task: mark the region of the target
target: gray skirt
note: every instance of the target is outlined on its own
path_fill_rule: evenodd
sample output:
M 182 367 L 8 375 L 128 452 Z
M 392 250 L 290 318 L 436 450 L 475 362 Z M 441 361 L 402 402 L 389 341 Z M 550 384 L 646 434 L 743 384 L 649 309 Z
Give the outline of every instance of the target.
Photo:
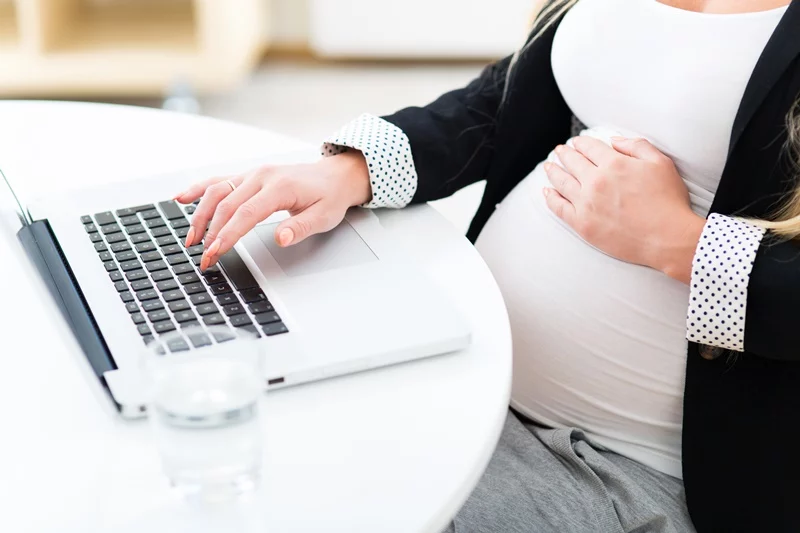
M 687 511 L 682 481 L 614 453 L 593 448 L 578 429 L 550 429 L 522 421 L 509 411 L 500 441 L 483 477 L 446 532 L 451 533 L 628 533 L 674 533 L 695 532 Z

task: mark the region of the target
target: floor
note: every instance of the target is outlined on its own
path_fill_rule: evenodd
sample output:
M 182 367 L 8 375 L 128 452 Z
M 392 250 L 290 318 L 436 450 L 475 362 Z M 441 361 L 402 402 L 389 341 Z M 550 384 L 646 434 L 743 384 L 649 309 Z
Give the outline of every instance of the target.
M 259 68 L 244 85 L 229 93 L 199 98 L 200 113 L 210 116 L 275 130 L 312 143 L 318 143 L 360 113 L 386 114 L 410 105 L 424 105 L 443 93 L 466 84 L 480 72 L 481 64 L 375 64 L 272 61 Z M 465 232 L 482 193 L 483 184 L 476 184 L 447 199 L 435 203 L 435 207 L 461 231 Z M 159 100 L 132 102 L 141 105 L 162 105 Z

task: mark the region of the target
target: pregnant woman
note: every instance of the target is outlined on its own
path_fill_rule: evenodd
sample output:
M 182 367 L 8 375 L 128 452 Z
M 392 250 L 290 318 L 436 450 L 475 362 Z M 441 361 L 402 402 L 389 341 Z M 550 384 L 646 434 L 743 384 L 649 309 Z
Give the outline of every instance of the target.
M 406 109 L 387 117 L 362 116 L 328 140 L 324 159 L 313 165 L 261 168 L 248 175 L 213 179 L 196 185 L 176 198 L 185 203 L 202 197 L 186 245 L 205 240 L 204 268 L 213 263 L 258 222 L 279 209 L 293 214 L 276 229 L 276 241 L 285 247 L 338 224 L 350 206 L 397 208 L 442 198 L 474 182 L 486 180 L 485 194 L 469 232 L 503 291 L 515 341 L 512 404 L 501 440 L 486 473 L 448 530 L 458 532 L 659 532 L 800 531 L 800 459 L 797 424 L 800 410 L 800 226 L 800 0 L 556 0 L 545 4 L 527 43 L 518 53 L 491 66 L 466 88 L 448 93 L 426 107 Z

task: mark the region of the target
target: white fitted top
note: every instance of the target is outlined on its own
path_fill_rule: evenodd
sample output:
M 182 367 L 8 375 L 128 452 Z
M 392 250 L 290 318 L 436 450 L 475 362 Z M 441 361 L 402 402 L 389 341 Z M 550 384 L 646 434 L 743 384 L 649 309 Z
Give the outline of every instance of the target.
M 593 442 L 673 476 L 681 477 L 681 437 L 689 287 L 652 269 L 615 260 L 587 244 L 549 211 L 540 192 L 549 182 L 540 164 L 498 207 L 475 244 L 492 271 L 505 298 L 511 322 L 514 345 L 513 407 L 549 426 L 582 428 Z M 747 83 L 760 54 L 786 8 L 747 14 L 714 15 L 685 11 L 650 0 L 581 0 L 565 17 L 556 34 L 551 55 L 555 79 L 571 111 L 590 129 L 585 133 L 604 139 L 613 134 L 645 137 L 674 161 L 690 191 L 693 210 L 704 217 L 708 212 L 726 160 L 732 125 Z

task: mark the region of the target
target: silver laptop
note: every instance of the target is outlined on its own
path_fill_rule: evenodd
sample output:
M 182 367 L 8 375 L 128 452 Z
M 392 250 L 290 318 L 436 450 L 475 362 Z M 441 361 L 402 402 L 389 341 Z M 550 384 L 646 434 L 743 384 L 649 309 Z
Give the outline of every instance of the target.
M 201 273 L 198 266 L 203 246 L 184 248 L 183 241 L 195 207 L 166 200 L 193 182 L 210 176 L 235 174 L 254 167 L 253 161 L 193 170 L 41 198 L 25 207 L 26 226 L 17 235 L 45 280 L 101 382 L 125 417 L 143 416 L 144 402 L 139 360 L 148 345 L 165 333 L 219 325 L 246 329 L 260 336 L 266 347 L 265 388 L 279 388 L 459 350 L 470 343 L 470 328 L 444 295 L 415 266 L 384 230 L 374 211 L 353 208 L 336 229 L 285 249 L 274 243 L 274 228 L 287 214 L 275 214 L 244 237 L 217 267 Z M 174 341 L 167 349 L 178 353 L 216 340 L 210 335 Z

